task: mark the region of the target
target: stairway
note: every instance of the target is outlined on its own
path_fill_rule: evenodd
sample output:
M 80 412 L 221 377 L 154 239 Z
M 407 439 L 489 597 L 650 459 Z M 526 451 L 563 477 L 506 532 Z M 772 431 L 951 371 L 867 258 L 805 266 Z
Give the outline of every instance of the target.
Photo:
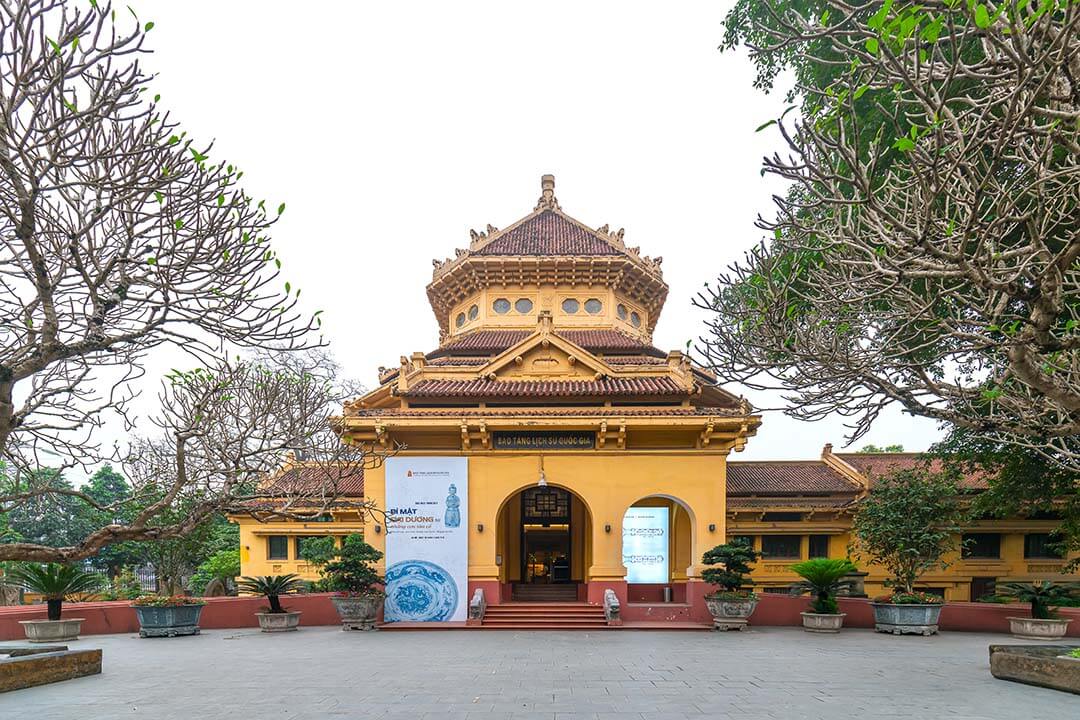
M 512 602 L 503 604 L 488 606 L 480 626 L 484 629 L 529 630 L 603 630 L 609 628 L 602 607 L 579 602 Z
M 578 584 L 527 584 L 517 583 L 512 587 L 512 600 L 519 602 L 533 602 L 542 603 L 565 602 L 578 602 Z

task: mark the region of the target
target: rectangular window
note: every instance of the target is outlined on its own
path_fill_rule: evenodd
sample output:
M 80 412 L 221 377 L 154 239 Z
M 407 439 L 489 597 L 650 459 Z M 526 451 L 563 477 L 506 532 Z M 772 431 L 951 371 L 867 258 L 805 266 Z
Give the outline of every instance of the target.
M 803 520 L 803 514 L 798 512 L 777 512 L 765 512 L 762 517 L 762 521 L 767 522 L 799 522 Z
M 1001 535 L 997 533 L 967 533 L 962 536 L 962 557 L 966 559 L 996 559 L 1000 558 Z
M 284 560 L 288 559 L 288 540 L 287 536 L 282 535 L 280 536 L 268 536 L 268 559 L 273 560 Z
M 829 558 L 829 535 L 810 535 L 808 539 L 808 558 Z
M 1059 548 L 1054 546 L 1055 537 L 1054 539 L 1050 533 L 1030 533 L 1025 535 L 1024 542 L 1024 555 L 1025 559 L 1062 559 L 1063 556 Z
M 801 555 L 801 536 L 795 535 L 762 535 L 762 556 L 768 559 L 799 559 Z
M 973 577 L 971 581 L 970 596 L 971 601 L 976 601 L 993 596 L 995 591 L 996 577 Z

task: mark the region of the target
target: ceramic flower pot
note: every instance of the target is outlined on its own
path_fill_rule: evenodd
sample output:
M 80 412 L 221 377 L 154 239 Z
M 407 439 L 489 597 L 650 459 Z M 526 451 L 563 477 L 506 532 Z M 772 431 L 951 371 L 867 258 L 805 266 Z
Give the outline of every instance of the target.
M 1064 637 L 1071 619 L 1062 618 L 1039 619 L 1027 617 L 1008 617 L 1010 624 L 1010 631 L 1014 637 L 1031 640 L 1057 640 Z
M 200 629 L 198 625 L 204 605 L 149 606 L 134 606 L 140 625 L 140 637 L 172 637 L 200 634 Z
M 748 624 L 748 619 L 755 609 L 758 602 L 756 596 L 744 599 L 727 599 L 721 596 L 714 596 L 705 597 L 706 604 L 713 617 L 715 630 L 743 630 Z
M 846 617 L 846 613 L 824 614 L 802 612 L 803 627 L 807 632 L 828 633 L 838 633 L 842 626 L 844 618 Z
M 914 634 L 929 636 L 938 633 L 938 623 L 943 604 L 909 604 L 871 603 L 874 613 L 876 631 L 898 635 L 905 634 Z
M 378 612 L 383 603 L 383 597 L 379 595 L 363 595 L 359 596 L 336 596 L 331 599 L 342 621 L 342 630 L 356 630 L 369 631 L 374 630 Z
M 297 631 L 302 611 L 292 611 L 294 612 L 272 613 L 256 613 L 261 631 L 264 632 L 280 632 Z
M 28 641 L 32 643 L 44 643 L 77 640 L 81 631 L 81 625 L 85 618 L 65 618 L 58 620 L 38 620 L 18 621 L 23 628 Z

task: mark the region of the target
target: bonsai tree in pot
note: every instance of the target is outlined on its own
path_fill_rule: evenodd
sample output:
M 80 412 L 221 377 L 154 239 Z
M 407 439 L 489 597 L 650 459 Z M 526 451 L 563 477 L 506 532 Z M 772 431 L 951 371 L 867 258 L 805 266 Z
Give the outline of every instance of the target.
M 23 586 L 28 590 L 42 595 L 47 604 L 47 620 L 20 621 L 28 640 L 32 642 L 52 642 L 78 639 L 83 618 L 61 618 L 63 600 L 69 596 L 97 591 L 101 585 L 101 579 L 99 575 L 85 571 L 75 566 L 56 563 L 21 563 L 10 569 L 7 575 L 8 579 Z
M 1047 640 L 1056 640 L 1064 637 L 1071 619 L 1058 617 L 1057 608 L 1080 596 L 1080 583 L 1059 583 L 1043 580 L 1041 581 L 1005 583 L 997 589 L 999 595 L 1021 602 L 1030 603 L 1031 609 L 1031 617 L 1008 617 L 1012 634 L 1016 637 L 1024 639 Z
M 961 513 L 955 483 L 946 475 L 931 472 L 926 467 L 901 470 L 874 482 L 868 497 L 860 503 L 853 522 L 854 552 L 884 567 L 892 577 L 884 583 L 894 592 L 874 599 L 875 629 L 882 633 L 930 635 L 936 633 L 943 600 L 936 596 L 915 591 L 915 583 L 928 570 L 949 566 L 943 559 L 947 552 L 955 549 Z
M 316 589 L 337 593 L 332 600 L 342 620 L 342 630 L 374 630 L 376 617 L 386 595 L 383 590 L 384 580 L 370 565 L 383 557 L 382 553 L 366 543 L 359 534 L 351 534 L 343 539 L 341 547 L 336 546 L 332 537 L 312 538 L 305 540 L 301 547 L 301 558 L 320 567 L 322 576 L 315 585 Z
M 844 577 L 857 570 L 848 559 L 815 558 L 792 565 L 790 569 L 804 579 L 793 588 L 800 593 L 811 593 L 810 612 L 801 613 L 804 629 L 813 632 L 838 632 L 842 625 L 845 614 L 839 612 L 838 595 L 851 589 L 853 581 Z
M 706 603 L 714 619 L 714 629 L 723 630 L 735 629 L 741 630 L 748 625 L 748 619 L 757 605 L 758 597 L 753 591 L 743 588 L 749 584 L 746 577 L 751 571 L 751 566 L 760 556 L 745 539 L 739 538 L 728 543 L 719 545 L 703 554 L 702 563 L 711 566 L 702 572 L 702 578 L 705 582 L 719 586 L 720 590 L 705 597 Z
M 134 600 L 131 605 L 135 610 L 140 626 L 140 637 L 171 637 L 200 634 L 199 622 L 205 603 L 199 598 L 176 595 L 147 595 Z
M 270 607 L 263 608 L 263 612 L 256 613 L 262 632 L 281 632 L 297 630 L 301 613 L 300 611 L 289 611 L 281 605 L 280 596 L 300 591 L 308 585 L 295 574 L 273 576 L 243 577 L 238 581 L 237 586 L 240 591 L 266 597 Z

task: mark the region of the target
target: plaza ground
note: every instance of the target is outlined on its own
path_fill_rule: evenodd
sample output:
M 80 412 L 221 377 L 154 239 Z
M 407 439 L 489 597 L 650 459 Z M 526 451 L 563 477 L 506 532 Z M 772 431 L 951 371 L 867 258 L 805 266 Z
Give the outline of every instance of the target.
M 312 627 L 290 634 L 270 635 L 247 629 L 206 631 L 198 637 L 141 640 L 130 634 L 87 637 L 71 646 L 104 648 L 103 675 L 0 695 L 0 715 L 40 720 L 102 718 L 272 718 L 313 720 L 317 718 L 435 718 L 568 720 L 582 718 L 730 718 L 739 720 L 857 717 L 870 719 L 930 716 L 960 719 L 1067 718 L 1080 711 L 1080 698 L 1060 692 L 995 680 L 988 671 L 988 644 L 1011 642 L 1006 635 L 948 632 L 933 638 L 884 636 L 864 630 L 847 630 L 836 636 L 811 635 L 795 628 L 759 628 L 745 633 L 606 631 L 592 633 L 437 631 L 346 633 L 332 627 Z

